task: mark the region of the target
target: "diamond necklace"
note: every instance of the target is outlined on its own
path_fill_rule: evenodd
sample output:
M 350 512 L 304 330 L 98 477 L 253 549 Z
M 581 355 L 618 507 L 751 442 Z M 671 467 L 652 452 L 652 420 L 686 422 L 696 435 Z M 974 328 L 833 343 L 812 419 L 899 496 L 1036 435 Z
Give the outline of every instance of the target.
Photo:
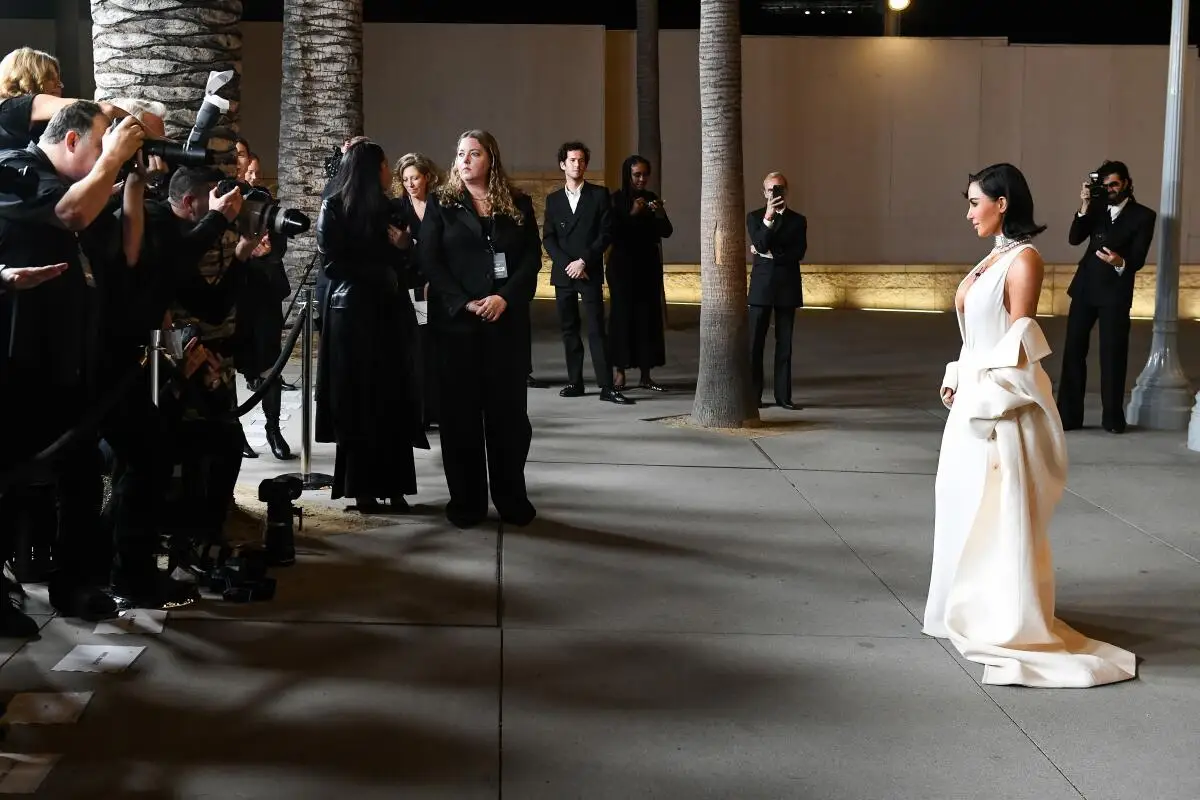
M 998 256 L 1015 248 L 1029 241 L 1030 237 L 1009 238 L 1003 234 L 998 234 L 995 238 L 995 245 L 984 264 L 974 270 L 973 275 L 977 279 L 998 260 Z

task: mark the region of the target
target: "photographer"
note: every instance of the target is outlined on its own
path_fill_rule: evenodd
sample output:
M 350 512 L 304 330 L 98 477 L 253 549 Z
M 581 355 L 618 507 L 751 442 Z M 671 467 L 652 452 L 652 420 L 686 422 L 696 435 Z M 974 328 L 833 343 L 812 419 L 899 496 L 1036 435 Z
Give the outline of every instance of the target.
M 238 236 L 230 227 L 242 209 L 241 188 L 214 185 L 219 174 L 212 170 L 180 168 L 171 179 L 168 203 L 155 210 L 151 224 L 158 235 L 155 257 L 163 261 L 173 258 L 176 268 L 174 297 L 168 314 L 174 326 L 194 331 L 196 341 L 186 343 L 192 363 L 199 365 L 181 398 L 182 416 L 177 442 L 180 452 L 187 454 L 185 485 L 201 493 L 188 498 L 193 502 L 190 521 L 194 542 L 220 542 L 242 459 L 243 433 L 236 417 L 237 399 L 233 358 L 236 342 L 236 304 L 248 262 L 258 244 L 258 237 Z
M 240 343 L 235 358 L 238 370 L 244 376 L 251 391 L 257 391 L 281 354 L 281 339 L 284 322 L 282 304 L 292 291 L 283 262 L 287 246 L 287 235 L 271 231 L 263 234 L 250 260 L 237 304 L 238 310 L 238 338 Z M 294 457 L 280 430 L 281 396 L 283 386 L 280 378 L 276 378 L 262 397 L 262 411 L 266 420 L 265 431 L 267 442 L 274 457 L 279 460 L 288 460 Z M 247 157 L 246 182 L 264 192 L 268 191 L 260 184 L 259 158 L 252 153 Z M 245 455 L 258 455 L 247 448 Z
M 763 195 L 768 204 L 747 214 L 747 228 L 753 260 L 748 298 L 751 339 L 751 377 L 755 400 L 762 406 L 764 348 L 773 313 L 775 321 L 774 395 L 777 406 L 789 410 L 800 409 L 792 401 L 792 358 L 793 334 L 796 311 L 803 303 L 800 263 L 807 251 L 807 224 L 805 216 L 787 207 L 788 183 L 783 173 L 771 172 L 763 180 Z
M 56 277 L 26 291 L 4 293 L 0 302 L 0 415 L 17 423 L 8 427 L 0 457 L 0 473 L 29 460 L 77 423 L 86 409 L 94 360 L 94 333 L 98 308 L 97 286 L 105 280 L 103 243 L 112 237 L 111 216 L 100 216 L 108 206 L 119 171 L 141 147 L 144 131 L 137 121 L 129 118 L 114 126 L 96 103 L 76 101 L 56 113 L 36 145 L 0 154 L 0 166 L 36 172 L 37 186 L 30 196 L 0 195 L 0 263 L 19 268 L 37 265 L 66 265 Z M 61 466 L 54 478 L 59 511 L 54 575 L 50 579 L 50 602 L 63 615 L 97 619 L 115 613 L 115 603 L 92 584 L 96 564 L 88 562 L 98 531 L 98 477 L 95 437 L 81 436 L 62 453 Z M 10 554 L 16 519 L 38 503 L 36 493 L 29 487 L 13 486 L 0 499 L 0 556 Z M 0 636 L 35 635 L 38 626 L 25 616 L 0 603 Z M 132 251 L 141 232 L 137 213 L 125 230 L 124 252 Z M 135 180 L 127 186 L 125 202 L 140 207 L 140 186 Z
M 1083 427 L 1086 380 L 1086 362 L 1092 328 L 1099 319 L 1102 425 L 1107 432 L 1121 434 L 1126 427 L 1123 405 L 1125 392 L 1130 320 L 1135 274 L 1144 265 L 1154 233 L 1156 213 L 1133 199 L 1133 183 L 1124 162 L 1104 162 L 1083 185 L 1080 195 L 1081 206 L 1071 224 L 1068 237 L 1072 247 L 1089 241 L 1067 293 L 1071 298 L 1057 401 L 1058 409 L 1065 431 Z

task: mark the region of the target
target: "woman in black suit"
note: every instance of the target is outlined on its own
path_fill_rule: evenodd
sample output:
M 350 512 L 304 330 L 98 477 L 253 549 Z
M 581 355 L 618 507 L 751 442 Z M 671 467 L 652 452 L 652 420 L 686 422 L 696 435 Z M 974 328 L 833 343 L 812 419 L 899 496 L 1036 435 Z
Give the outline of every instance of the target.
M 388 499 L 396 512 L 409 509 L 404 496 L 418 492 L 412 447 L 428 448 L 420 418 L 420 403 L 410 357 L 415 336 L 416 320 L 403 275 L 402 232 L 390 223 L 392 208 L 387 194 L 392 176 L 382 149 L 368 140 L 349 147 L 321 208 L 316 227 L 317 242 L 329 281 L 318 374 L 317 440 L 337 442 L 332 498 L 355 497 L 359 512 L 380 511 L 379 499 Z
M 419 243 L 421 223 L 424 219 L 433 196 L 441 182 L 441 175 L 433 161 L 421 153 L 408 153 L 400 158 L 396 164 L 392 189 L 396 217 L 408 234 L 414 247 Z M 438 359 L 435 335 L 429 325 L 418 326 L 415 356 L 423 390 L 423 419 L 427 431 L 438 424 L 438 383 L 436 368 Z M 419 302 L 428 300 L 427 279 L 413 268 L 414 299 Z
M 665 364 L 665 340 L 663 326 L 663 264 L 660 241 L 671 236 L 673 227 L 658 196 L 645 188 L 651 173 L 650 163 L 642 156 L 634 155 L 626 159 L 622 167 L 622 188 L 613 193 L 613 217 L 612 246 L 606 271 L 610 294 L 609 350 L 614 370 L 614 390 L 623 391 L 626 387 L 626 369 L 636 367 L 640 370 L 638 387 L 659 392 L 667 391 L 652 380 L 651 369 Z
M 450 494 L 445 516 L 459 528 L 471 527 L 486 519 L 489 485 L 494 506 L 504 523 L 527 525 L 537 513 L 527 497 L 524 470 L 532 433 L 527 413 L 527 383 L 530 341 L 530 308 L 541 263 L 539 235 L 531 199 L 511 185 L 503 169 L 497 142 L 487 131 L 471 130 L 460 135 L 454 166 L 425 214 L 415 255 L 417 267 L 430 283 L 429 316 L 439 345 L 440 431 L 444 467 Z

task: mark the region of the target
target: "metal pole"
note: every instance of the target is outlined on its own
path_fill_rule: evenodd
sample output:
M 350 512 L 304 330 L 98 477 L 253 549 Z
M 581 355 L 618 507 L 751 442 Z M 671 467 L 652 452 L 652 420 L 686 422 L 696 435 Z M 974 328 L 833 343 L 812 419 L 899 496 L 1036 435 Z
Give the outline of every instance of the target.
M 311 472 L 311 452 L 313 437 L 313 410 L 314 406 L 313 353 L 314 318 L 317 310 L 317 304 L 314 288 L 304 287 L 300 289 L 303 320 L 301 367 L 302 372 L 301 381 L 301 424 L 302 430 L 301 453 L 301 473 L 290 473 L 302 481 L 304 489 L 318 489 L 332 486 L 333 477 L 326 474 Z
M 301 414 L 302 432 L 301 455 L 301 472 L 307 482 L 310 473 L 313 399 L 312 366 L 312 351 L 314 292 L 311 288 L 306 287 L 301 289 L 305 311 L 304 326 L 302 336 L 302 410 Z
M 1152 342 L 1150 356 L 1132 392 L 1126 415 L 1130 424 L 1149 429 L 1184 430 L 1193 404 L 1192 394 L 1177 354 L 1177 327 L 1180 259 L 1183 134 L 1184 124 L 1185 61 L 1187 53 L 1188 5 L 1187 0 L 1173 0 L 1164 143 L 1162 187 L 1158 219 L 1156 292 Z
M 151 399 L 156 408 L 159 404 L 160 370 L 160 362 L 162 350 L 162 329 L 151 330 L 148 356 L 150 369 Z

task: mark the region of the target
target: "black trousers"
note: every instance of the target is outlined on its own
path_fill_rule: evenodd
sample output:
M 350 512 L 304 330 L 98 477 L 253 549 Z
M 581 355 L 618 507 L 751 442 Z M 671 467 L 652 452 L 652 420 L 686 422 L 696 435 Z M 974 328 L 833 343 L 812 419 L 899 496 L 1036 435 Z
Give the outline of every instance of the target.
M 148 381 L 136 386 L 104 423 L 103 435 L 114 455 L 112 496 L 110 510 L 115 557 L 113 580 L 124 587 L 153 580 L 157 571 L 155 556 L 165 508 L 163 501 L 170 490 L 174 450 L 170 429 L 161 410 L 150 401 Z
M 764 386 L 764 373 L 763 364 L 766 339 L 773 310 L 775 318 L 774 392 L 776 403 L 790 403 L 792 387 L 792 343 L 796 310 L 794 307 L 779 307 L 751 305 L 748 310 L 751 339 L 751 375 L 753 396 L 761 399 Z
M 184 455 L 185 508 L 190 517 L 187 526 L 194 541 L 212 543 L 223 540 L 223 531 L 242 462 L 243 433 L 239 421 L 189 420 L 178 424 L 174 437 L 179 453 Z
M 556 287 L 556 302 L 565 352 L 569 384 L 583 386 L 583 370 L 584 348 L 581 336 L 581 318 L 578 300 L 582 297 L 584 315 L 587 319 L 588 343 L 597 384 L 602 389 L 611 389 L 613 380 L 608 358 L 603 295 L 598 292 L 581 292 L 575 289 Z
M 71 587 L 107 581 L 108 564 L 102 560 L 112 551 L 102 532 L 101 509 L 103 502 L 103 460 L 94 431 L 77 437 L 60 452 L 52 470 L 41 471 L 36 479 L 41 485 L 16 484 L 0 492 L 0 554 L 5 560 L 13 552 L 15 532 L 29 526 L 34 535 L 52 539 L 53 563 L 52 582 Z M 0 417 L 10 421 L 0 440 L 0 474 L 18 466 L 39 453 L 80 421 L 92 397 L 84 386 L 54 387 L 40 371 L 10 367 L 0 394 Z
M 1125 429 L 1124 405 L 1130 326 L 1129 309 L 1120 305 L 1099 306 L 1073 299 L 1068 314 L 1066 337 L 1063 350 L 1061 378 L 1058 389 L 1057 404 L 1064 428 L 1079 428 L 1083 423 L 1087 373 L 1086 361 L 1089 351 L 1091 330 L 1099 320 L 1099 352 L 1102 413 L 1102 425 L 1107 429 Z
M 528 506 L 524 472 L 532 435 L 527 409 L 527 379 L 529 372 L 530 325 L 528 308 L 513 303 L 495 324 L 464 317 L 466 311 L 437 331 L 439 351 L 438 375 L 441 391 L 440 430 L 443 464 L 450 496 L 449 509 L 468 516 L 486 516 L 489 486 L 493 504 L 502 517 L 523 515 Z

